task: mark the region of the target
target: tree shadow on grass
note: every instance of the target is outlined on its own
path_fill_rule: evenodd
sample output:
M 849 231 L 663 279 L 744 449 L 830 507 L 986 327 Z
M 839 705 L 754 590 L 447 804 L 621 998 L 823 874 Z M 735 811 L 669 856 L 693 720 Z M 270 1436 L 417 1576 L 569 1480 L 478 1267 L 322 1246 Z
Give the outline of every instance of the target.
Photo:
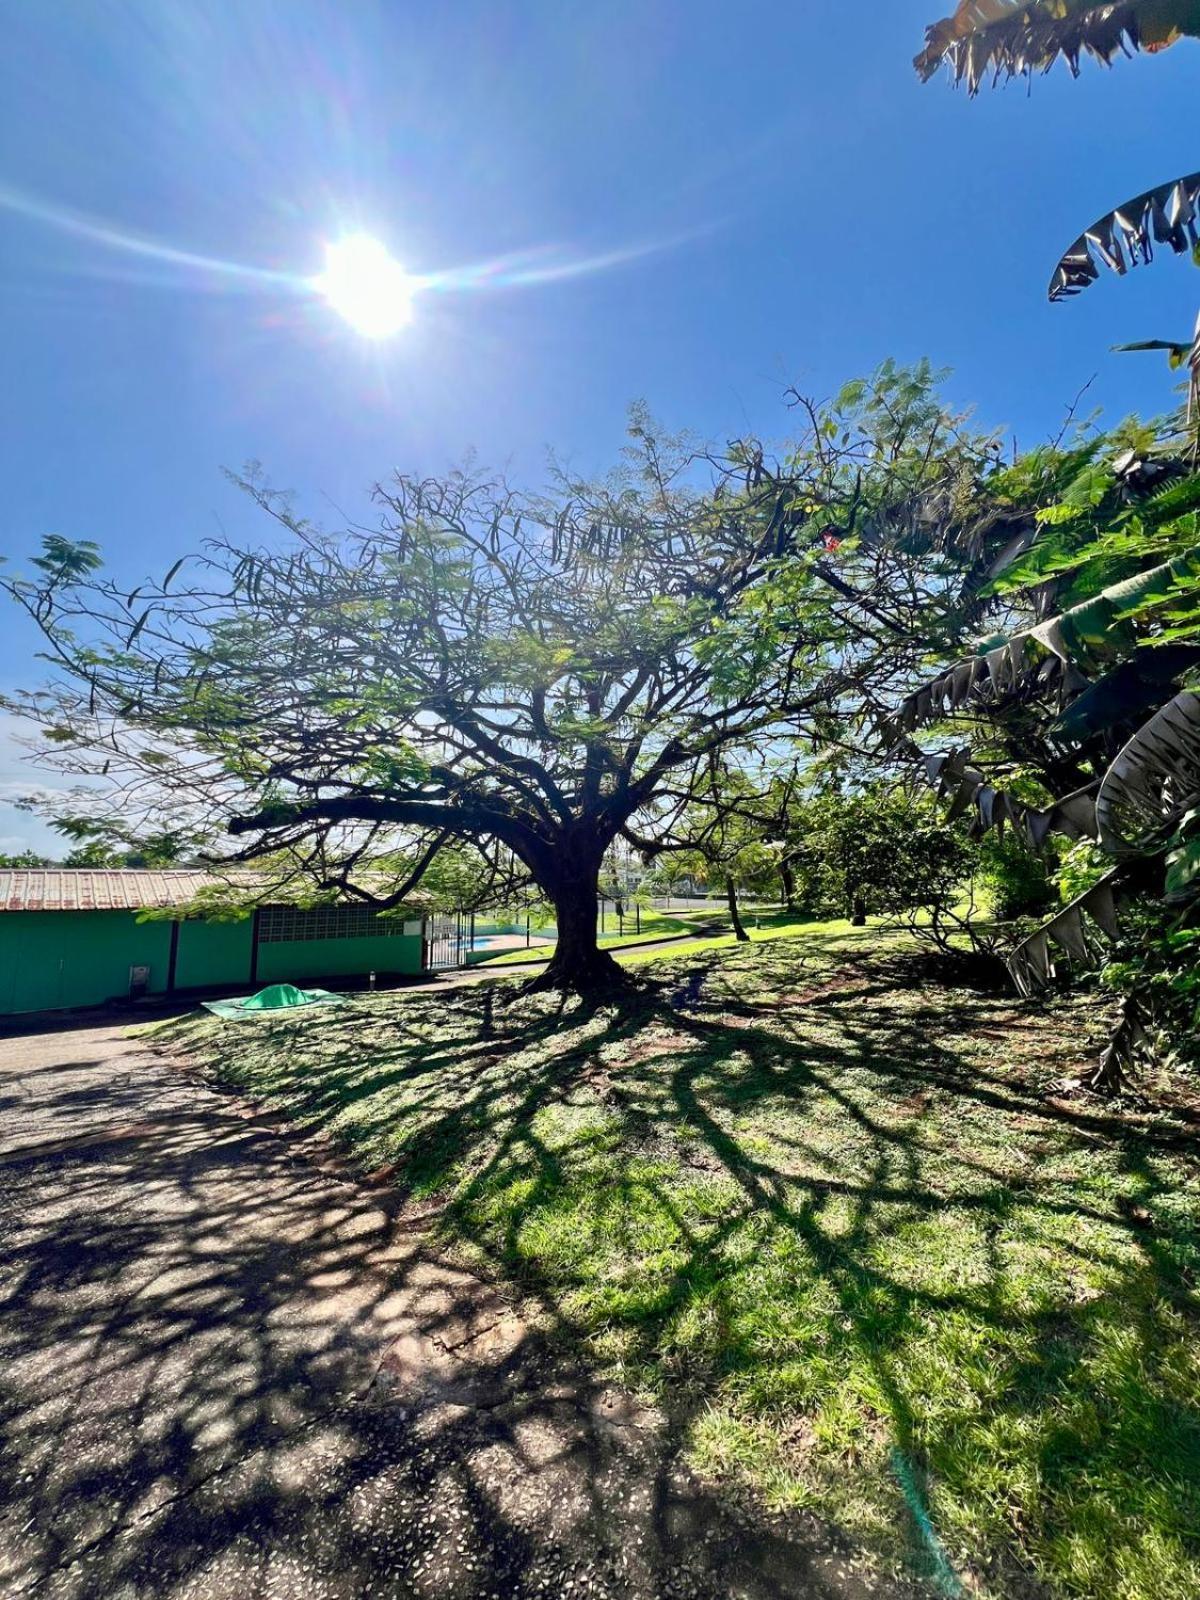
M 947 1591 L 973 1574 L 1003 1595 L 1087 1592 L 1090 1571 L 1126 1571 L 1129 1595 L 1185 1595 L 1196 1571 L 1200 1456 L 1195 1383 L 1195 1177 L 1179 1127 L 1143 1125 L 1044 1093 L 1080 1048 L 1016 1002 L 946 989 L 896 965 L 854 962 L 835 981 L 761 947 L 732 962 L 678 962 L 667 980 L 607 1005 L 530 1000 L 497 1007 L 491 988 L 348 1009 L 332 1020 L 187 1037 L 190 1050 L 218 1048 L 227 1080 L 387 1177 L 395 1206 L 438 1198 L 440 1239 L 467 1252 L 475 1270 L 419 1311 L 421 1337 L 432 1340 L 460 1302 L 507 1284 L 532 1308 L 514 1351 L 483 1358 L 437 1431 L 440 1467 L 394 1467 L 380 1458 L 384 1411 L 352 1406 L 347 1476 L 331 1478 L 344 1502 L 386 1480 L 401 1498 L 448 1472 L 475 1538 L 512 1542 L 511 1593 L 540 1573 L 545 1539 L 495 1486 L 505 1472 L 529 1483 L 540 1451 L 555 1462 L 550 1499 L 573 1505 L 594 1549 L 620 1538 L 608 1478 L 618 1467 L 649 1485 L 643 1530 L 660 1553 L 733 1501 L 738 1483 L 788 1511 L 740 1568 L 750 1595 L 851 1593 L 813 1557 L 814 1529 L 793 1508 L 812 1503 Z M 242 1453 L 256 1438 L 275 1472 L 284 1446 L 262 1394 L 278 1395 L 288 1352 L 271 1350 L 274 1324 L 249 1285 L 297 1281 L 294 1249 L 271 1255 L 272 1209 L 246 1172 L 220 1226 L 247 1240 L 232 1278 L 171 1287 L 166 1331 L 104 1326 L 95 1373 L 80 1365 L 83 1390 L 155 1348 L 161 1374 L 223 1417 Z M 313 1271 L 369 1298 L 337 1337 L 354 1356 L 413 1323 L 386 1309 L 398 1281 L 417 1286 L 434 1257 L 417 1243 L 410 1263 L 379 1262 L 375 1224 L 328 1225 L 329 1192 L 312 1193 Z M 154 1247 L 123 1221 L 120 1238 L 87 1226 L 80 1285 L 111 1285 Z M 656 1396 L 664 1422 L 616 1431 L 603 1413 L 613 1375 Z M 190 1483 L 197 1425 L 189 1419 L 158 1477 L 142 1443 L 134 1483 Z M 284 1550 L 308 1548 L 273 1490 L 258 1483 L 251 1507 Z M 680 1489 L 677 1451 L 685 1447 L 726 1486 L 709 1499 Z M 240 1404 L 222 1361 L 242 1361 L 252 1352 L 261 1399 Z M 39 1305 L 65 1267 L 60 1248 L 22 1290 Z M 175 1334 L 223 1351 L 183 1377 Z M 206 1559 L 230 1559 L 238 1518 L 206 1536 Z M 39 1350 L 77 1332 L 54 1313 L 34 1335 Z M 340 1523 L 330 1553 L 359 1571 L 365 1555 L 344 1545 Z M 377 1217 L 379 1199 L 356 1187 L 343 1204 Z M 211 1215 L 186 1252 L 203 1263 Z M 178 1513 L 194 1520 L 200 1492 L 187 1489 Z M 614 1593 L 640 1593 L 626 1573 Z M 87 1215 L 86 1184 L 71 1205 Z
M 538 1291 L 573 1340 L 618 1347 L 625 1370 L 668 1388 L 678 1434 L 715 1440 L 707 1455 L 785 1501 L 794 1494 L 845 1512 L 944 1586 L 954 1584 L 937 1528 L 960 1565 L 1016 1594 L 1077 1590 L 1090 1571 L 1129 1570 L 1132 1594 L 1187 1593 L 1200 1571 L 1200 1417 L 1193 1351 L 1197 1329 L 1195 1168 L 1186 1131 L 1047 1097 L 1045 1087 L 1081 1050 L 1015 1002 L 928 989 L 897 1010 L 895 972 L 870 972 L 797 1005 L 790 1016 L 719 994 L 707 1000 L 699 968 L 657 993 L 644 993 L 608 1019 L 601 1038 L 561 1052 L 526 1090 L 484 1162 L 455 1189 L 448 1222 L 505 1272 Z M 583 1093 L 611 1125 L 571 1137 L 538 1125 L 539 1112 Z M 857 1476 L 865 1460 L 874 1477 L 872 1513 L 833 1480 Z M 722 1194 L 710 1209 L 688 1189 L 689 1167 Z M 995 1038 L 1005 1041 L 1025 1061 L 997 1061 Z M 564 1235 L 572 1225 L 594 1235 L 573 1251 Z M 595 1220 L 598 1209 L 621 1219 L 609 1238 Z M 632 1262 L 632 1282 L 612 1278 Z

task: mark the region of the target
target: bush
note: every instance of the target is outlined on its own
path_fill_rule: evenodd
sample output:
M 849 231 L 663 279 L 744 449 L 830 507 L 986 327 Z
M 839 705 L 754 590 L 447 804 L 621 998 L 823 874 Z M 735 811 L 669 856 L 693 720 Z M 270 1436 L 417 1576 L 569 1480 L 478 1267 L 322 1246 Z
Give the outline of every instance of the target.
M 993 830 L 986 834 L 979 847 L 979 876 L 987 892 L 991 916 L 1000 921 L 1010 921 L 1022 917 L 1039 917 L 1053 909 L 1058 899 L 1056 882 L 1052 875 L 1053 864 L 1038 856 L 1020 839 L 1009 833 L 1002 836 Z

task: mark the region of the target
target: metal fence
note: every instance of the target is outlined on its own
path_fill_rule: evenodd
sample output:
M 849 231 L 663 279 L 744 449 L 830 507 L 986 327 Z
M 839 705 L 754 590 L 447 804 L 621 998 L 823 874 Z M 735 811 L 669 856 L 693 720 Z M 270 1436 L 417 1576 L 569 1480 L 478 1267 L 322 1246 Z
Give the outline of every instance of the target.
M 463 913 L 434 914 L 427 919 L 426 926 L 424 968 L 430 971 L 452 970 L 464 965 L 469 933 L 468 920 Z

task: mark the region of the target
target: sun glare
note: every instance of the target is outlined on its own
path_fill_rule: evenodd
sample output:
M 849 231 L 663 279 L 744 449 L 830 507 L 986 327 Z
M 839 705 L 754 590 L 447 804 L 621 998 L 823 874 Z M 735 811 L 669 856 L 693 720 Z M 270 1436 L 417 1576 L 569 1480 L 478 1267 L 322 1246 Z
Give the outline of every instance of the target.
M 325 271 L 316 280 L 316 286 L 333 309 L 358 333 L 369 339 L 385 339 L 395 334 L 411 321 L 414 282 L 379 240 L 359 233 L 326 245 Z

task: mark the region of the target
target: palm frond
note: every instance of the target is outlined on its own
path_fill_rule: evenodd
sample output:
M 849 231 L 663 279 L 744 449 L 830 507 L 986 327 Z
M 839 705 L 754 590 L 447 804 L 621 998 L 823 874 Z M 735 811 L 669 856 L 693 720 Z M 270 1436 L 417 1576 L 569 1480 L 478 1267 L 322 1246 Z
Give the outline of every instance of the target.
M 1010 78 L 1048 71 L 1061 57 L 1076 75 L 1085 54 L 1107 65 L 1120 55 L 1165 49 L 1182 37 L 1200 35 L 1200 0 L 1121 0 L 1100 4 L 1093 0 L 962 0 L 952 15 L 927 27 L 925 48 L 913 61 L 921 78 L 927 82 L 943 64 L 949 66 L 955 83 L 964 83 L 974 95 L 987 75 Z

